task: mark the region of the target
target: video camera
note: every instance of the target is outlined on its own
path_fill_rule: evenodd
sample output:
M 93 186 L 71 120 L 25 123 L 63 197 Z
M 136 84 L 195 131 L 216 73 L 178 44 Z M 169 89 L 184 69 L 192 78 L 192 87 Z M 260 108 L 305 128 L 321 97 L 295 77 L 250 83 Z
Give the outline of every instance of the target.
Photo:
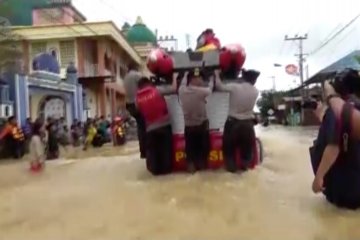
M 300 106 L 304 109 L 308 109 L 315 110 L 317 107 L 319 101 L 322 101 L 322 97 L 319 95 L 313 94 L 315 95 L 311 95 L 308 99 L 304 100 L 303 104 Z
M 318 104 L 318 102 L 319 100 L 312 97 L 312 98 L 309 99 L 304 101 L 304 102 L 301 107 L 304 109 L 316 110 L 315 109 L 317 108 Z

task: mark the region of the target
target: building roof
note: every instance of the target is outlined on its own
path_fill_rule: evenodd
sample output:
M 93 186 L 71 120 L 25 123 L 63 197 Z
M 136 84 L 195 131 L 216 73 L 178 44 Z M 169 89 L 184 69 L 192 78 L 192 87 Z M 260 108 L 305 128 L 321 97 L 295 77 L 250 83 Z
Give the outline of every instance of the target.
M 88 22 L 68 24 L 54 24 L 34 26 L 24 26 L 12 27 L 13 33 L 21 36 L 25 39 L 30 40 L 38 40 L 61 39 L 73 38 L 82 37 L 86 37 L 107 36 L 113 39 L 116 43 L 120 45 L 133 60 L 140 65 L 142 63 L 141 58 L 134 48 L 131 46 L 122 33 L 112 21 L 108 21 L 104 22 Z
M 299 90 L 304 87 L 311 84 L 317 83 L 321 83 L 325 81 L 334 77 L 338 71 L 341 71 L 347 68 L 351 68 L 360 71 L 360 50 L 356 50 L 336 61 L 323 69 L 305 81 L 303 85 L 291 90 L 289 90 L 293 92 Z
M 67 2 L 63 3 L 56 3 L 45 5 L 36 5 L 32 8 L 35 9 L 48 9 L 55 8 L 68 7 L 72 9 L 76 14 L 78 17 L 79 15 L 81 21 L 85 21 L 87 20 L 85 16 L 70 2 Z
M 356 50 L 347 55 L 333 63 L 317 73 L 306 81 L 304 84 L 308 85 L 314 83 L 319 83 L 332 77 L 339 71 L 341 71 L 347 68 L 352 68 L 360 71 L 360 50 Z
M 129 42 L 134 43 L 151 43 L 156 44 L 157 40 L 156 36 L 143 22 L 141 18 L 142 17 L 138 17 L 135 24 L 127 31 L 127 38 Z

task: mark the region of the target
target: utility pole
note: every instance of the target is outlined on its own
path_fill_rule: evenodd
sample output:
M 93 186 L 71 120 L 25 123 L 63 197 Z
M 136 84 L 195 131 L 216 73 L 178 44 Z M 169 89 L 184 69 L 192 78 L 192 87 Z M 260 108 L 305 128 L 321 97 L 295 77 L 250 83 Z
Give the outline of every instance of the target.
M 288 35 L 285 36 L 285 41 L 298 41 L 299 43 L 299 53 L 294 56 L 297 56 L 299 59 L 299 70 L 301 85 L 301 98 L 303 102 L 306 94 L 306 92 L 303 85 L 304 85 L 304 69 L 303 64 L 305 60 L 304 57 L 306 54 L 303 53 L 303 41 L 308 39 L 308 35 L 306 34 L 302 36 L 296 35 L 293 37 L 288 37 Z M 301 109 L 300 122 L 304 123 L 304 111 L 305 110 Z
M 303 51 L 303 41 L 308 39 L 308 35 L 306 34 L 302 36 L 296 35 L 293 37 L 288 37 L 286 34 L 285 39 L 285 41 L 299 41 L 299 53 L 294 56 L 297 56 L 299 59 L 299 71 L 301 83 L 301 86 L 303 86 L 304 82 L 304 68 L 303 64 L 305 61 L 304 55 L 305 56 L 308 54 L 304 54 Z M 302 87 L 301 96 L 304 97 L 304 92 Z
M 191 46 L 190 43 L 190 34 L 186 34 L 185 36 L 186 42 L 186 46 L 188 50 Z
M 268 77 L 272 79 L 272 91 L 275 92 L 276 92 L 276 78 L 277 77 L 273 76 Z

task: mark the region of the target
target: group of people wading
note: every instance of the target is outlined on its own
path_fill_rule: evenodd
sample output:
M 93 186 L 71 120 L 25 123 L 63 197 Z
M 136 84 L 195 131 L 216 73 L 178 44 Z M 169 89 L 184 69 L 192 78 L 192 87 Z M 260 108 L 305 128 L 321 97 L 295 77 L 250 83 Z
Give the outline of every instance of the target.
M 69 130 L 64 117 L 57 119 L 49 117 L 46 121 L 42 118 L 38 118 L 34 122 L 30 118 L 26 119 L 25 123 L 21 128 L 14 116 L 8 118 L 7 122 L 0 132 L 0 139 L 2 147 L 2 158 L 11 158 L 20 159 L 28 152 L 31 159 L 31 170 L 41 170 L 45 160 L 51 160 L 58 159 L 60 154 L 59 151 L 61 146 L 65 147 L 69 145 L 76 147 L 83 145 L 83 150 L 86 150 L 91 145 L 98 148 L 109 142 L 113 142 L 114 146 L 125 144 L 126 140 L 125 134 L 125 125 L 128 120 L 126 116 L 122 117 L 118 116 L 112 120 L 106 119 L 103 116 L 92 119 L 88 118 L 85 124 L 75 119 Z
M 240 149 L 241 158 L 244 163 L 244 171 L 248 168 L 252 159 L 252 153 L 255 141 L 255 133 L 254 129 L 255 119 L 253 111 L 259 93 L 255 86 L 256 80 L 260 73 L 256 71 L 243 71 L 242 78 L 233 83 L 222 83 L 221 78 L 221 73 L 218 69 L 208 78 L 202 70 L 198 68 L 186 72 L 181 76 L 175 72 L 171 84 L 157 86 L 148 78 L 141 75 L 134 66 L 130 66 L 129 71 L 124 81 L 127 92 L 126 105 L 129 112 L 137 120 L 140 151 L 141 157 L 146 159 L 147 168 L 153 175 L 158 175 L 171 173 L 173 169 L 172 162 L 173 154 L 172 131 L 171 120 L 165 98 L 166 95 L 178 94 L 184 116 L 185 128 L 185 148 L 188 170 L 192 172 L 206 169 L 210 145 L 209 128 L 209 122 L 206 110 L 206 99 L 214 91 L 224 91 L 229 93 L 229 114 L 225 125 L 223 137 L 223 146 L 225 169 L 233 173 L 239 170 L 236 164 L 236 149 Z

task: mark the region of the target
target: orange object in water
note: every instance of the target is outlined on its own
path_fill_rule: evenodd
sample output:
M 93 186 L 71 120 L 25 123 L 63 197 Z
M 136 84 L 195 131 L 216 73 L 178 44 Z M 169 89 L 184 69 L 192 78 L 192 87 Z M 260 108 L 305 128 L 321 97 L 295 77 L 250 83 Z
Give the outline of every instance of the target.
M 34 173 L 37 173 L 42 171 L 44 166 L 43 165 L 42 163 L 38 162 L 31 162 L 30 167 L 30 169 L 29 170 Z

